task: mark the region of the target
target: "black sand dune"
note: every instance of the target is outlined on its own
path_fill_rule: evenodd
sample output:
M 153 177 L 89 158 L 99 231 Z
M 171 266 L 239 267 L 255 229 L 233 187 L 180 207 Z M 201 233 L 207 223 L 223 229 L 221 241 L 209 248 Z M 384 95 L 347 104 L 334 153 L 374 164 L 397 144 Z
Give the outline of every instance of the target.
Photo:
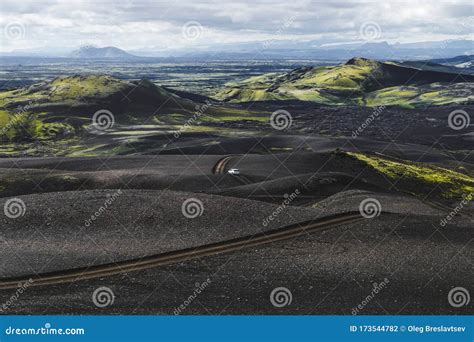
M 172 314 L 194 291 L 197 285 L 208 282 L 208 286 L 181 314 L 350 314 L 371 292 L 376 284 L 383 284 L 379 293 L 356 314 L 430 314 L 434 312 L 442 314 L 472 314 L 472 307 L 457 309 L 450 306 L 446 295 L 453 286 L 464 286 L 468 288 L 473 281 L 471 269 L 472 251 L 471 228 L 465 225 L 452 225 L 442 230 L 436 230 L 437 219 L 404 215 L 383 216 L 360 223 L 342 226 L 322 233 L 307 235 L 293 240 L 241 251 L 233 254 L 216 256 L 161 268 L 116 276 L 42 288 L 30 288 L 9 312 L 14 313 L 39 313 Z M 115 297 L 114 304 L 103 309 L 95 307 L 90 298 L 94 290 L 102 285 L 113 289 Z M 292 303 L 284 308 L 275 308 L 269 301 L 270 291 L 281 286 L 288 288 L 292 294 Z M 12 292 L 2 291 L 3 296 L 8 297 Z
M 183 312 L 189 314 L 347 314 L 368 296 L 375 283 L 385 282 L 383 291 L 358 314 L 471 314 L 472 306 L 456 310 L 447 303 L 447 294 L 453 286 L 469 287 L 472 282 L 473 221 L 471 206 L 466 206 L 447 226 L 440 223 L 451 212 L 450 203 L 438 205 L 421 196 L 389 187 L 384 177 L 339 151 L 314 153 L 226 155 L 186 155 L 130 156 L 106 158 L 25 158 L 0 160 L 2 194 L 1 207 L 14 195 L 25 203 L 25 215 L 14 219 L 3 216 L 0 221 L 2 277 L 34 274 L 121 261 L 241 237 L 314 219 L 359 211 L 363 200 L 376 200 L 379 204 L 379 216 L 263 246 L 239 250 L 232 253 L 205 257 L 168 266 L 64 284 L 31 287 L 4 313 L 93 314 L 172 314 L 193 291 L 195 284 L 210 280 L 209 288 Z M 112 288 L 116 298 L 114 304 L 103 311 L 91 302 L 92 293 L 99 285 Z M 270 291 L 279 286 L 287 287 L 293 294 L 293 303 L 282 309 L 274 308 L 269 300 Z M 183 216 L 182 205 L 190 197 L 202 202 L 202 215 L 192 219 Z M 430 156 L 438 163 L 446 163 L 444 154 L 433 151 Z M 243 176 L 226 175 L 228 168 L 239 168 Z M 9 299 L 15 290 L 0 290 L 0 298 Z M 293 201 L 283 203 L 297 189 L 302 191 Z M 225 158 L 226 162 L 216 175 L 216 168 Z
M 371 151 L 383 153 L 397 158 L 427 162 L 441 162 L 451 159 L 474 163 L 474 159 L 468 152 L 472 143 L 472 134 L 464 132 L 456 132 L 446 127 L 432 128 L 425 126 L 423 127 L 405 127 L 403 131 L 396 133 L 397 141 L 390 140 L 392 130 L 387 128 L 379 136 L 371 137 L 364 136 L 353 138 L 350 130 L 338 137 L 325 137 L 319 136 L 315 133 L 294 133 L 290 131 L 280 135 L 257 135 L 249 137 L 220 136 L 213 134 L 207 134 L 196 139 L 192 137 L 187 138 L 187 134 L 183 134 L 178 141 L 169 142 L 168 138 L 145 137 L 126 144 L 131 146 L 131 151 L 140 151 L 146 154 L 177 155 L 184 154 L 188 155 L 257 154 L 261 154 L 297 152 L 331 152 L 338 148 L 350 151 Z M 249 124 L 251 130 L 254 124 Z
M 298 195 L 293 203 L 303 204 L 310 202 L 314 202 L 350 188 L 357 189 L 363 189 L 375 191 L 386 192 L 386 190 L 371 184 L 363 180 L 357 179 L 347 174 L 338 172 L 317 172 L 319 173 L 301 174 L 257 182 L 246 185 L 241 185 L 225 189 L 218 192 L 221 195 L 244 198 L 254 198 L 263 201 L 272 201 L 281 202 L 285 197 L 298 190 Z
M 2 236 L 5 243 L 1 259 L 3 264 L 1 277 L 13 276 L 73 268 L 123 260 L 198 246 L 248 235 L 312 219 L 317 216 L 317 210 L 309 208 L 291 207 L 270 224 L 263 225 L 263 220 L 276 210 L 278 206 L 261 202 L 210 195 L 168 191 L 122 190 L 109 190 L 107 191 L 96 191 L 62 192 L 30 195 L 18 197 L 27 205 L 25 215 L 19 218 L 2 218 Z M 202 204 L 202 214 L 195 218 L 186 218 L 182 211 L 183 201 L 197 198 Z M 1 201 L 2 207 L 6 201 Z M 96 216 L 91 222 L 91 216 Z

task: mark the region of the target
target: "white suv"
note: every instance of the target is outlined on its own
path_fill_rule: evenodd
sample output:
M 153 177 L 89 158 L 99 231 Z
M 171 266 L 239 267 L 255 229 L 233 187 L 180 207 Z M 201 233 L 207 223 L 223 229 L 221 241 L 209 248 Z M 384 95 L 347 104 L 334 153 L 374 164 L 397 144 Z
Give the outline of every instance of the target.
M 228 170 L 227 173 L 233 175 L 239 175 L 240 173 L 239 169 L 235 168 L 232 168 Z

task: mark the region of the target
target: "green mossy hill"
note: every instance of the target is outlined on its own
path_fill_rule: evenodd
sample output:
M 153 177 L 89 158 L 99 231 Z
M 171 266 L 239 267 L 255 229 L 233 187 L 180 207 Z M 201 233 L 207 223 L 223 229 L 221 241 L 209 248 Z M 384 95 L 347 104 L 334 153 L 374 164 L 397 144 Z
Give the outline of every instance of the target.
M 77 75 L 57 78 L 14 90 L 0 92 L 0 140 L 12 142 L 45 139 L 70 138 L 84 128 L 90 125 L 94 113 L 102 108 L 112 112 L 117 123 L 130 123 L 139 122 L 146 118 L 163 113 L 192 113 L 196 105 L 193 101 L 175 95 L 149 81 L 128 82 L 104 75 L 92 75 L 84 76 Z
M 48 101 L 76 100 L 79 98 L 104 98 L 120 91 L 125 91 L 128 86 L 127 82 L 121 81 L 108 76 L 99 75 L 85 76 L 75 75 L 77 76 L 59 77 L 50 82 L 46 82 L 31 86 L 27 88 L 28 95 L 46 96 Z
M 380 90 L 368 93 L 361 101 L 361 104 L 368 106 L 375 106 L 388 105 L 409 108 L 423 107 L 437 105 L 448 105 L 474 103 L 474 83 L 457 83 L 453 84 L 433 83 L 431 84 L 416 86 L 397 86 L 384 88 Z
M 271 74 L 253 77 L 238 83 L 228 83 L 225 88 L 216 95 L 217 98 L 225 101 L 238 102 L 260 101 L 267 100 L 296 100 L 320 102 L 329 104 L 337 100 L 337 97 L 346 94 L 353 93 L 360 96 L 364 87 L 364 82 L 377 66 L 375 63 L 374 65 L 344 65 L 333 67 L 305 67 L 296 69 L 288 73 L 282 74 Z M 345 101 L 339 101 L 342 105 Z
M 179 105 L 188 106 L 192 104 L 191 101 L 182 99 L 147 80 L 135 82 L 130 82 L 117 79 L 110 76 L 102 75 L 90 75 L 86 76 L 77 75 L 73 76 L 59 77 L 50 81 L 46 81 L 23 88 L 0 93 L 0 106 L 9 109 L 17 109 L 21 106 L 27 106 L 29 110 L 35 111 L 42 107 L 50 107 L 56 105 L 68 105 L 73 106 L 100 104 L 105 102 L 115 107 L 120 108 L 148 105 L 154 104 L 159 105 L 166 102 L 177 106 L 176 102 L 180 102 Z M 171 99 L 175 101 L 168 101 Z
M 474 194 L 474 178 L 466 174 L 440 167 L 424 163 L 418 163 L 409 161 L 395 160 L 359 153 L 346 152 L 349 156 L 357 159 L 372 168 L 377 172 L 391 179 L 396 188 L 417 195 L 434 197 L 438 196 L 448 200 L 453 199 L 457 200 Z
M 214 96 L 220 100 L 232 102 L 243 102 L 277 100 L 295 100 L 316 102 L 325 105 L 362 105 L 366 106 L 385 105 L 398 105 L 406 107 L 415 107 L 430 104 L 466 103 L 472 101 L 472 85 L 474 81 L 474 76 L 453 74 L 444 72 L 424 71 L 390 62 L 385 63 L 362 58 L 353 58 L 346 63 L 335 66 L 313 67 L 302 67 L 287 73 L 256 76 L 239 82 L 229 83 Z M 440 98 L 433 96 L 432 91 L 440 91 Z M 437 85 L 438 89 L 433 90 L 428 86 L 432 84 Z M 456 91 L 450 91 L 454 86 L 458 86 Z
M 5 143 L 28 142 L 39 140 L 59 140 L 77 138 L 82 133 L 90 131 L 94 113 L 104 109 L 112 112 L 115 124 L 114 129 L 121 125 L 139 125 L 152 123 L 164 126 L 168 125 L 191 126 L 189 122 L 198 125 L 202 123 L 229 121 L 268 121 L 268 113 L 258 113 L 237 108 L 220 106 L 213 102 L 199 103 L 187 98 L 181 97 L 147 80 L 132 82 L 121 80 L 105 75 L 95 75 L 81 76 L 77 75 L 57 78 L 15 90 L 0 92 L 0 141 Z

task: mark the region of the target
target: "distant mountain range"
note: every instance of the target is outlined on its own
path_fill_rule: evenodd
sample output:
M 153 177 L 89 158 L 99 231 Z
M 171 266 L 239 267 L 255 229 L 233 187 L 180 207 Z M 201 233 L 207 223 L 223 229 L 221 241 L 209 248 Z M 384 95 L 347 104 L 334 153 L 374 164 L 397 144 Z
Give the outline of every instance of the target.
M 453 40 L 411 43 L 399 43 L 391 44 L 384 41 L 380 42 L 360 42 L 329 44 L 323 41 L 310 41 L 306 42 L 279 40 L 274 41 L 234 43 L 195 46 L 191 49 L 187 48 L 180 49 L 153 47 L 125 51 L 116 47 L 96 47 L 88 46 L 75 50 L 64 48 L 50 48 L 17 50 L 9 53 L 4 53 L 0 56 L 18 56 L 98 59 L 111 59 L 128 60 L 142 58 L 163 58 L 187 61 L 220 60 L 247 60 L 267 59 L 316 60 L 344 61 L 353 56 L 382 60 L 441 60 L 455 56 L 468 55 L 474 55 L 474 40 Z
M 457 56 L 450 58 L 435 59 L 431 59 L 430 62 L 435 63 L 437 63 L 447 65 L 451 65 L 455 66 L 466 62 L 470 62 L 474 60 L 474 55 L 460 55 L 462 56 Z
M 77 50 L 71 52 L 67 57 L 74 58 L 101 59 L 134 59 L 141 58 L 128 53 L 121 49 L 114 47 L 107 47 L 99 48 L 91 46 L 84 46 Z
M 385 41 L 377 42 L 367 42 L 363 41 L 348 43 L 329 43 L 325 41 L 314 40 L 305 42 L 281 40 L 270 40 L 268 41 L 218 44 L 202 46 L 193 46 L 192 50 L 188 49 L 166 51 L 158 47 L 153 47 L 133 50 L 129 52 L 139 56 L 167 57 L 171 56 L 190 59 L 237 60 L 274 59 L 334 60 L 343 61 L 353 56 L 360 56 L 365 58 L 389 60 L 421 60 L 439 58 L 448 58 L 453 56 L 474 54 L 474 40 L 454 40 L 408 43 L 399 43 L 391 44 Z
M 402 62 L 399 64 L 406 66 L 414 67 L 423 70 L 427 70 L 443 72 L 469 74 L 474 76 L 474 55 L 463 55 L 451 58 L 439 59 L 424 60 L 416 61 L 408 61 Z

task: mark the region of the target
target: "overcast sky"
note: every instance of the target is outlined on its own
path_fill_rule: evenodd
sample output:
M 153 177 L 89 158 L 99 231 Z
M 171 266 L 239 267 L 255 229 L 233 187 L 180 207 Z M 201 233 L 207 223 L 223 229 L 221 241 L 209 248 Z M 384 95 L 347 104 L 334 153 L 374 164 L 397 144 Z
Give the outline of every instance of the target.
M 219 0 L 214 1 L 188 0 L 165 1 L 161 0 L 126 0 L 104 1 L 80 0 L 0 0 L 1 48 L 2 52 L 40 47 L 77 47 L 85 45 L 106 46 L 112 45 L 129 50 L 147 47 L 170 49 L 189 46 L 248 41 L 262 41 L 278 39 L 305 40 L 319 40 L 323 43 L 365 41 L 413 42 L 417 41 L 473 38 L 474 10 L 473 1 L 416 1 L 319 1 L 299 0 L 247 1 L 235 0 L 231 1 Z

